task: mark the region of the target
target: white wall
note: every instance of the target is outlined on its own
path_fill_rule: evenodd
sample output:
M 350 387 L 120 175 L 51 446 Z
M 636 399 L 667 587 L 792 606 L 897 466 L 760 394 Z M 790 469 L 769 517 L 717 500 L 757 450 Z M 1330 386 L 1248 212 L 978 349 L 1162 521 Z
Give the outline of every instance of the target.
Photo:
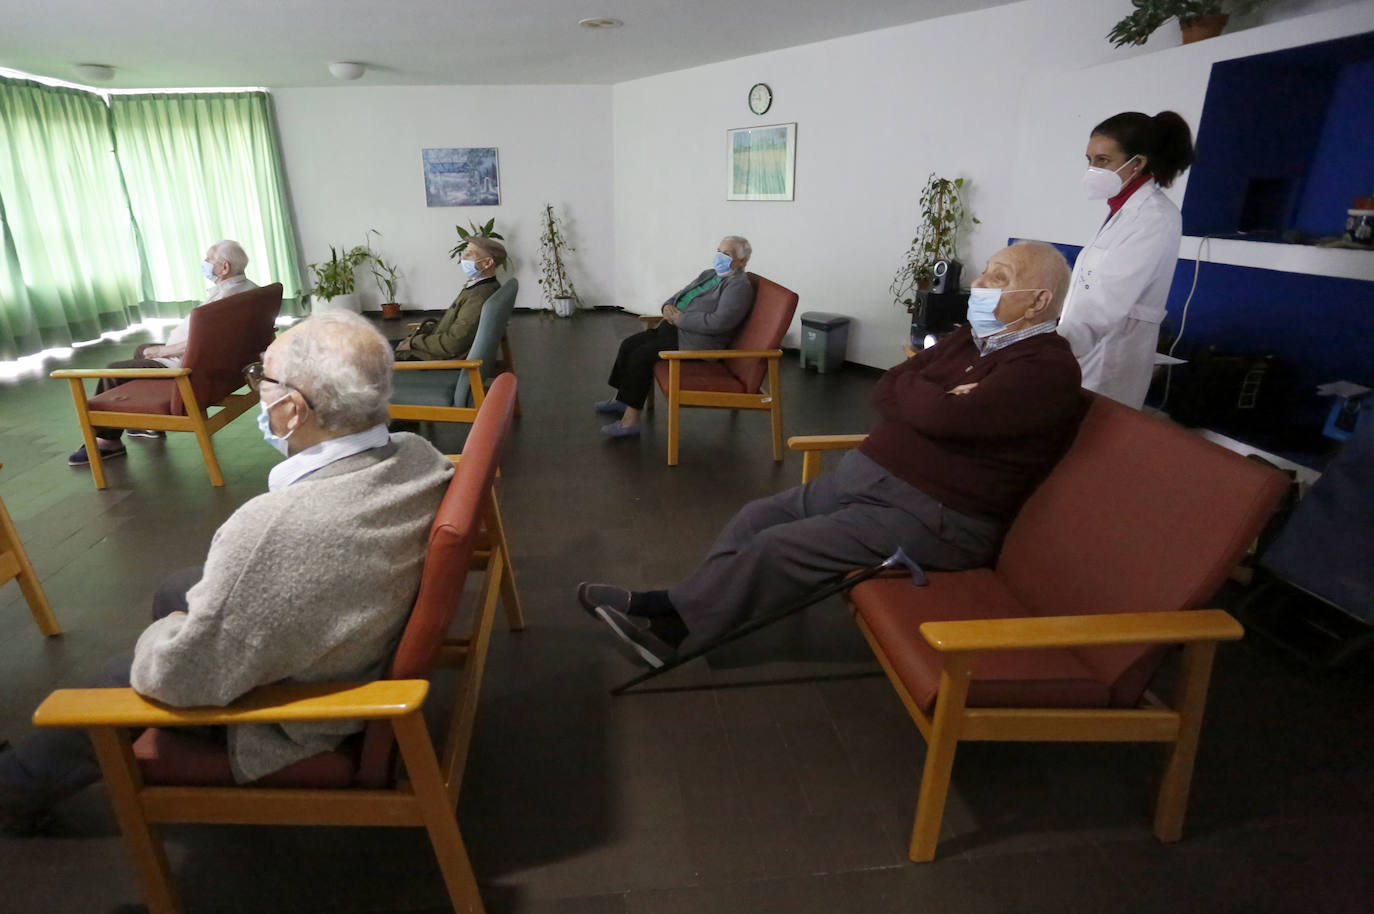
M 409 308 L 446 308 L 462 285 L 461 271 L 447 254 L 458 239 L 453 225 L 496 218 L 497 230 L 505 235 L 521 286 L 517 306 L 543 307 L 537 261 L 540 214 L 546 201 L 568 216 L 569 241 L 577 248 L 572 260 L 572 279 L 587 305 L 609 304 L 613 287 L 611 89 L 605 86 L 351 87 L 274 90 L 287 178 L 307 263 L 327 259 L 329 245 L 356 246 L 370 227 L 382 233 L 373 245 L 386 260 L 398 264 L 405 275 L 397 297 Z M 498 146 L 502 204 L 495 207 L 426 207 L 421 161 L 422 147 Z M 379 303 L 376 287 L 360 270 L 358 284 L 369 307 Z
M 844 38 L 620 84 L 614 87 L 616 298 L 625 307 L 646 312 L 706 265 L 719 236 L 735 232 L 749 237 L 756 251 L 751 268 L 799 292 L 801 309 L 852 314 L 848 358 L 882 368 L 898 363 L 908 318 L 891 300 L 887 287 L 917 225 L 919 192 L 930 172 L 972 181 L 968 202 L 982 222 L 961 247 L 962 260 L 975 271 L 1011 235 L 1083 244 L 1101 217 L 1101 205 L 1083 201 L 1079 185 L 1087 134 L 1093 123 L 1120 110 L 1176 108 L 1196 127 L 1211 60 L 1368 30 L 1374 4 L 1319 0 L 1287 0 L 1289 14 L 1326 10 L 1183 48 L 1171 27 L 1160 31 L 1144 48 L 1113 49 L 1103 36 L 1130 7 L 1128 0 L 1028 0 L 1022 3 Z M 795 202 L 726 202 L 725 131 L 734 126 L 798 122 Z M 775 106 L 761 119 L 749 113 L 745 101 L 749 87 L 760 80 L 773 87 Z M 787 344 L 796 343 L 796 323 Z

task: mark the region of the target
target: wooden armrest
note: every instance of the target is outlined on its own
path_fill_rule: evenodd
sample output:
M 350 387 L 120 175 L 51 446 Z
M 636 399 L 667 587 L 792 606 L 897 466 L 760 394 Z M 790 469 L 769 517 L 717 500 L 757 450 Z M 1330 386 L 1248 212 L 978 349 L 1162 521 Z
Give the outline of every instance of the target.
M 190 374 L 191 370 L 187 368 L 136 368 L 116 369 L 105 368 L 101 369 L 68 369 L 56 370 L 50 373 L 50 378 L 121 378 L 125 379 L 148 378 L 173 378 Z
M 783 354 L 779 348 L 768 350 L 703 350 L 691 351 L 675 350 L 659 351 L 659 358 L 674 360 L 698 359 L 696 360 L 715 359 L 748 358 L 780 358 Z
M 1236 620 L 1223 610 L 1191 610 L 1153 613 L 1102 614 L 931 622 L 922 624 L 919 630 L 928 643 L 937 650 L 944 652 L 1062 648 L 1152 643 L 1237 640 L 1243 636 L 1244 630 Z
M 665 320 L 661 314 L 642 314 L 637 316 L 637 319 L 644 323 L 647 329 L 652 329 Z
M 226 707 L 175 708 L 146 698 L 128 688 L 66 689 L 52 692 L 33 714 L 33 724 L 39 727 L 159 727 L 399 718 L 420 708 L 430 686 L 426 680 L 382 680 L 364 684 L 284 684 L 258 688 Z
M 813 451 L 843 449 L 848 449 L 856 447 L 868 437 L 867 433 L 861 434 L 829 435 L 793 436 L 788 438 L 787 444 L 790 449 L 800 451 Z
M 402 361 L 397 361 L 394 365 L 395 370 L 460 369 L 480 368 L 482 360 L 461 359 L 457 360 Z

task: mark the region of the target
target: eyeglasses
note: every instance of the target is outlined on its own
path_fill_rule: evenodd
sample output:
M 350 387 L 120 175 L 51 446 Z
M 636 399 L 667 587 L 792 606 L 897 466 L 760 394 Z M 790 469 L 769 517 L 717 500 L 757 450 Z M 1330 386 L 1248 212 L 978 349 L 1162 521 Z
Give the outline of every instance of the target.
M 248 387 L 255 392 L 259 391 L 260 384 L 265 381 L 300 393 L 307 406 L 313 409 L 313 405 L 303 391 L 291 385 L 266 375 L 264 365 L 260 360 L 245 366 L 242 373 Z

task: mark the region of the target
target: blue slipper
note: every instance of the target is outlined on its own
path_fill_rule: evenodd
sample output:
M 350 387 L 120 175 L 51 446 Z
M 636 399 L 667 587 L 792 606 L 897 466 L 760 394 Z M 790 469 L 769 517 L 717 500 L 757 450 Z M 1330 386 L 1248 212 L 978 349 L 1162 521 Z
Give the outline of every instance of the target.
M 614 399 L 609 399 L 602 401 L 597 401 L 594 405 L 594 411 L 599 414 L 614 415 L 619 416 L 623 415 L 628 408 L 626 404 Z
M 69 466 L 87 466 L 90 462 L 85 445 L 82 446 L 70 455 L 67 462 Z M 122 443 L 116 449 L 99 449 L 99 454 L 102 460 L 125 456 L 128 452 Z
M 601 433 L 612 438 L 619 438 L 638 437 L 640 434 L 640 425 L 625 426 L 617 422 L 613 422 L 601 427 Z

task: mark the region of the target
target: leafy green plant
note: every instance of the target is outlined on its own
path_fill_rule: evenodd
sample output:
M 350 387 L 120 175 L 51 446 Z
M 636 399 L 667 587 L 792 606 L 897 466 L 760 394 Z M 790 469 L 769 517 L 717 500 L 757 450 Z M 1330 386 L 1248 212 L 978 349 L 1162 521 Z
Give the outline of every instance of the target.
M 459 259 L 473 238 L 490 238 L 502 241 L 506 240 L 503 235 L 494 230 L 495 218 L 493 217 L 484 224 L 479 225 L 471 221 L 467 229 L 460 225 L 456 225 L 455 228 L 460 240 L 450 251 L 449 255 L 451 259 Z
M 382 257 L 372 250 L 369 242 L 368 249 L 371 273 L 385 304 L 391 304 L 396 302 L 396 295 L 401 275 L 399 268 L 395 265 L 387 263 Z M 370 229 L 368 235 L 376 234 L 379 239 L 382 233 Z
M 364 244 L 342 252 L 331 245 L 329 260 L 307 265 L 315 278 L 310 294 L 328 302 L 335 297 L 353 293 L 357 287 L 354 272 L 357 267 L 371 259 L 372 253 L 369 247 Z
M 1131 0 L 1135 10 L 1112 27 L 1107 36 L 1114 47 L 1145 44 L 1149 37 L 1168 20 L 1177 18 L 1182 26 L 1187 26 L 1198 16 L 1244 14 L 1266 4 L 1270 0 Z
M 943 259 L 957 259 L 958 236 L 967 224 L 978 224 L 979 220 L 967 211 L 962 195 L 965 184 L 964 178 L 949 179 L 930 174 L 919 200 L 923 220 L 892 280 L 890 290 L 896 304 L 910 307 L 915 303 L 917 289 L 927 287 L 934 278 L 933 267 L 936 261 Z
M 576 299 L 576 291 L 568 275 L 564 258 L 566 253 L 576 251 L 567 241 L 562 219 L 556 215 L 551 204 L 545 204 L 540 239 L 540 277 L 538 281 L 542 287 L 543 295 L 550 308 L 554 308 L 554 299 Z

